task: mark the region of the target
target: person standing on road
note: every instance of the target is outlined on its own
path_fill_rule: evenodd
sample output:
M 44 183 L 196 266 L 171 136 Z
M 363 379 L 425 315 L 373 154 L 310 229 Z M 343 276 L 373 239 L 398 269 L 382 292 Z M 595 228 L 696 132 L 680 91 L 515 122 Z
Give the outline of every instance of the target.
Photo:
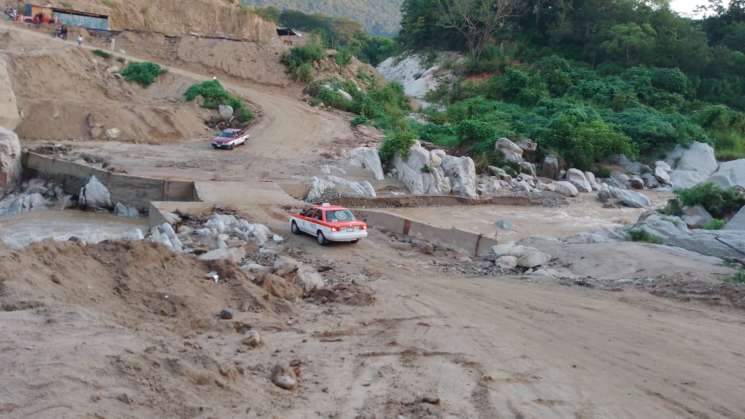
M 83 40 L 83 39 L 82 35 L 79 34 L 77 38 L 77 43 L 79 47 L 82 46 Z

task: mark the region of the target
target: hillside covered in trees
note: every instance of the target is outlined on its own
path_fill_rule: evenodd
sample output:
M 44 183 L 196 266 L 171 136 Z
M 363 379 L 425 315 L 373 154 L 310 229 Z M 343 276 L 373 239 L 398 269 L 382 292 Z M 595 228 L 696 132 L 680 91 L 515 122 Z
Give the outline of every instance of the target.
M 295 10 L 310 14 L 317 14 L 334 17 L 346 17 L 362 24 L 366 31 L 374 35 L 394 35 L 400 30 L 400 11 L 402 0 L 240 0 L 243 5 L 262 7 L 275 7 L 280 10 Z
M 467 57 L 459 63 L 445 63 L 459 76 L 454 83 L 442 87 L 431 99 L 444 105 L 440 111 L 429 111 L 430 123 L 407 128 L 426 140 L 460 149 L 486 161 L 495 160 L 492 143 L 499 136 L 536 138 L 544 150 L 558 151 L 570 164 L 587 169 L 615 152 L 651 158 L 677 145 L 703 140 L 713 143 L 720 158 L 745 158 L 745 0 L 711 1 L 707 6 L 707 18 L 696 21 L 677 15 L 664 0 L 501 0 L 405 0 L 402 9 L 402 29 L 399 40 L 402 51 L 458 50 Z

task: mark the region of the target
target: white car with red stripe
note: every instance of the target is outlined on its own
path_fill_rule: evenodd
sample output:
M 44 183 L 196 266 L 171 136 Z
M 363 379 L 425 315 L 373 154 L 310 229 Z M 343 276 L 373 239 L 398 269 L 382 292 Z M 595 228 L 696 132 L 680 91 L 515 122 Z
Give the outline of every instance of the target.
M 289 219 L 291 227 L 291 231 L 295 234 L 305 233 L 315 237 L 320 245 L 324 245 L 330 242 L 356 242 L 363 238 L 367 238 L 367 223 L 356 220 L 351 211 L 343 207 L 326 204 L 312 206 L 304 210 L 297 214 L 292 214 Z

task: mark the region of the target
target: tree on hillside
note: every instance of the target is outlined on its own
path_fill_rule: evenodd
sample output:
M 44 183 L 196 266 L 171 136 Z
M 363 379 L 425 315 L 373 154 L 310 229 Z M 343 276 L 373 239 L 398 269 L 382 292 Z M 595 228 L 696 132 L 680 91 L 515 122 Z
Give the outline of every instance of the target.
M 439 0 L 437 4 L 439 15 L 437 25 L 443 28 L 457 30 L 465 39 L 469 53 L 476 59 L 480 58 L 485 46 L 497 32 L 501 30 L 509 19 L 518 16 L 522 11 L 524 4 L 523 0 Z
M 656 31 L 648 24 L 625 23 L 612 26 L 608 32 L 608 39 L 600 45 L 606 52 L 612 55 L 623 55 L 626 66 L 638 61 L 638 56 L 647 50 L 654 46 Z

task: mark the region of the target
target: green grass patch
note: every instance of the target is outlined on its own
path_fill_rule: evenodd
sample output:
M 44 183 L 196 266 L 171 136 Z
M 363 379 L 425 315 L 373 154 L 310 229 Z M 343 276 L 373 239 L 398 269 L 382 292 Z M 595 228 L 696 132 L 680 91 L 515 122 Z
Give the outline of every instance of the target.
M 237 119 L 243 123 L 247 123 L 251 121 L 254 116 L 243 100 L 229 93 L 221 84 L 218 80 L 211 80 L 192 85 L 185 93 L 185 100 L 190 101 L 195 100 L 198 96 L 202 97 L 204 101 L 202 107 L 209 109 L 217 109 L 221 105 L 228 105 L 232 107 Z
M 723 219 L 734 213 L 745 205 L 745 197 L 735 188 L 722 188 L 712 183 L 707 182 L 696 186 L 692 188 L 680 190 L 676 192 L 681 203 L 685 206 L 692 207 L 692 206 L 701 205 L 715 218 Z
M 726 282 L 734 284 L 745 284 L 745 270 L 741 270 L 739 271 L 733 275 L 725 279 L 725 283 Z
M 125 80 L 137 83 L 144 87 L 150 86 L 160 75 L 164 74 L 168 71 L 159 65 L 151 62 L 137 62 L 128 64 L 121 73 Z
M 702 226 L 703 230 L 720 230 L 726 225 L 726 221 L 721 219 L 714 219 Z
M 97 49 L 92 52 L 95 55 L 105 59 L 109 59 L 113 57 L 114 56 L 110 53 L 106 51 L 99 49 Z
M 645 230 L 630 230 L 629 233 L 631 240 L 635 242 L 641 242 L 655 244 L 663 244 L 663 240 L 660 238 L 650 233 Z

